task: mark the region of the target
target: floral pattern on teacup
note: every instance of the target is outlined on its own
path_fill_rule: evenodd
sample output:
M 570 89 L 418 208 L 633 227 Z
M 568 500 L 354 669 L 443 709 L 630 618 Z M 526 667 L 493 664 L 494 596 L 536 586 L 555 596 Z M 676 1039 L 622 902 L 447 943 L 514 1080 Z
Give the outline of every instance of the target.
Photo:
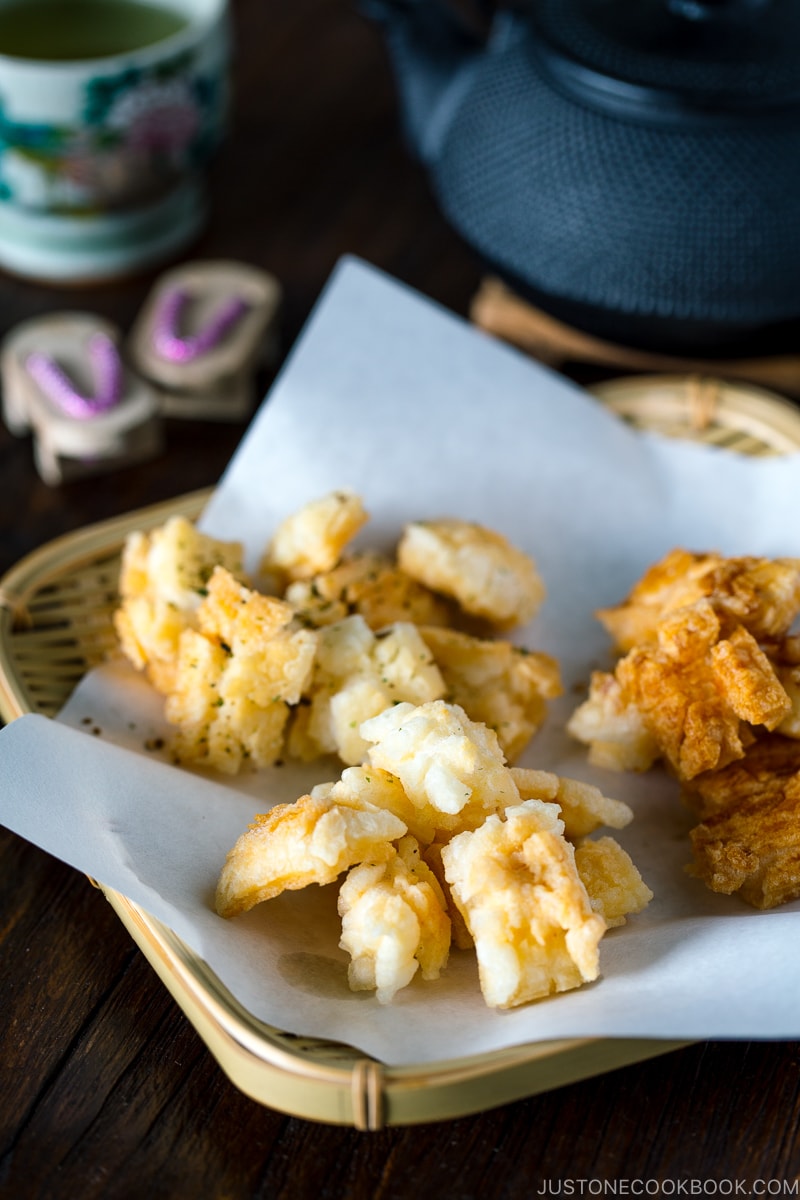
M 85 88 L 84 123 L 71 126 L 20 123 L 9 119 L 0 100 L 0 199 L 31 209 L 63 214 L 100 213 L 157 200 L 182 175 L 203 165 L 220 138 L 224 104 L 219 82 L 210 74 L 191 74 L 185 54 L 153 68 L 130 68 L 114 75 L 92 77 Z

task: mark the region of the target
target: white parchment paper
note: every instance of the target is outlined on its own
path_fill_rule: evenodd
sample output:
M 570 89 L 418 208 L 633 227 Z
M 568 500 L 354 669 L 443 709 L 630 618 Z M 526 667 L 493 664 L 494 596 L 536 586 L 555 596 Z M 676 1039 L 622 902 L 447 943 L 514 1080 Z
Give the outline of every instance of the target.
M 391 546 L 407 519 L 455 515 L 492 525 L 534 556 L 548 587 L 548 601 L 517 641 L 558 656 L 566 688 L 522 762 L 591 781 L 632 805 L 637 817 L 619 836 L 656 895 L 646 912 L 606 935 L 601 946 L 602 979 L 590 986 L 504 1014 L 487 1010 L 480 994 L 474 955 L 456 951 L 439 982 L 415 981 L 387 1007 L 346 987 L 346 956 L 339 950 L 335 887 L 286 894 L 229 923 L 213 912 L 213 889 L 225 855 L 256 812 L 294 798 L 339 770 L 333 763 L 285 766 L 231 780 L 178 769 L 146 745 L 165 734 L 160 699 L 126 666 L 108 666 L 86 678 L 56 723 L 36 716 L 21 718 L 0 734 L 0 818 L 7 827 L 135 901 L 179 933 L 255 1016 L 286 1030 L 348 1042 L 392 1064 L 418 1063 L 561 1036 L 800 1038 L 800 902 L 759 914 L 736 899 L 713 895 L 685 874 L 689 820 L 677 800 L 675 786 L 659 770 L 637 777 L 592 769 L 563 726 L 592 668 L 610 663 L 607 637 L 592 615 L 596 607 L 619 600 L 645 567 L 674 545 L 733 553 L 800 555 L 800 458 L 756 460 L 632 432 L 579 389 L 357 260 L 342 261 L 204 514 L 202 527 L 218 536 L 243 540 L 254 566 L 276 523 L 308 500 L 345 485 L 360 491 L 372 516 L 358 543 Z

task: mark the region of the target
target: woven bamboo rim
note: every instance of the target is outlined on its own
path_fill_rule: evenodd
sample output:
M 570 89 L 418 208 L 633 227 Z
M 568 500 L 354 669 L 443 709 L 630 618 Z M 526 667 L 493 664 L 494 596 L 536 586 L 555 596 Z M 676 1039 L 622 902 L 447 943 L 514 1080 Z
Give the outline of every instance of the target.
M 232 1082 L 254 1100 L 293 1115 L 364 1130 L 451 1119 L 497 1106 L 675 1049 L 682 1042 L 635 1039 L 571 1039 L 530 1045 L 419 1066 L 393 1067 L 377 1062 L 351 1047 L 288 1034 L 260 1022 L 241 1007 L 204 963 L 169 930 L 118 893 L 100 889 Z M 82 675 L 117 649 L 111 621 L 121 549 L 129 532 L 155 527 L 177 512 L 196 520 L 211 494 L 210 488 L 85 528 L 48 543 L 20 562 L 0 582 L 0 717 L 8 722 L 29 711 L 55 716 Z M 800 449 L 800 414 L 789 403 L 757 389 L 683 377 L 616 380 L 595 390 L 600 400 L 635 426 L 722 445 L 751 454 L 781 453 Z
M 243 1009 L 202 961 L 168 929 L 117 892 L 99 888 L 232 1082 L 254 1100 L 293 1115 L 364 1130 L 449 1119 L 496 1106 L 672 1049 L 677 1043 L 633 1040 L 616 1043 L 579 1039 L 550 1042 L 418 1067 L 387 1067 L 351 1047 L 285 1033 L 260 1021 Z M 117 604 L 116 585 L 121 549 L 128 532 L 155 527 L 177 512 L 193 519 L 200 515 L 211 490 L 196 493 L 88 527 L 52 541 L 22 560 L 0 582 L 0 717 L 7 722 L 31 711 L 54 717 L 84 674 L 117 650 L 110 616 Z
M 608 407 L 635 427 L 686 440 L 691 440 L 753 456 L 793 453 L 800 449 L 800 408 L 776 393 L 754 385 L 742 384 L 702 375 L 654 375 L 623 378 L 596 385 L 591 391 Z

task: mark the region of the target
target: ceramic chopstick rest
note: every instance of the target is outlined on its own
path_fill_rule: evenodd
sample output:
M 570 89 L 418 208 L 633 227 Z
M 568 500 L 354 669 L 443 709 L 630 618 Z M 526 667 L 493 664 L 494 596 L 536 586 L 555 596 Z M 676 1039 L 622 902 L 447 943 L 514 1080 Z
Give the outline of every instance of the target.
M 121 336 L 115 326 L 92 313 L 64 312 L 31 319 L 14 327 L 0 346 L 0 379 L 4 419 L 10 431 L 18 436 L 33 433 L 35 463 L 46 483 L 55 485 L 80 476 L 108 471 L 157 456 L 163 449 L 163 433 L 156 390 L 123 362 L 120 353 Z
M 255 373 L 275 345 L 282 289 L 274 276 L 249 265 L 225 259 L 185 263 L 161 275 L 145 302 L 128 339 L 128 354 L 136 369 L 160 390 L 162 412 L 165 416 L 228 421 L 242 420 L 251 414 L 256 400 Z

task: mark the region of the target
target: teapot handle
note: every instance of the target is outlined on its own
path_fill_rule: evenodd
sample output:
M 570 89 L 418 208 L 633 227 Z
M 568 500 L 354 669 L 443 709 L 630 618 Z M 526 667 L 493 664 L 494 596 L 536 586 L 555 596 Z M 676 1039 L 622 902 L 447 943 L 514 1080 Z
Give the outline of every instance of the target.
M 435 161 L 443 138 L 460 102 L 460 88 L 478 67 L 490 41 L 496 3 L 486 0 L 360 0 L 361 11 L 382 26 L 399 95 L 402 123 L 408 147 L 423 164 Z
M 770 4 L 772 0 L 666 0 L 667 7 L 674 15 L 691 20 L 703 21 L 733 17 L 743 17 L 754 16 Z

